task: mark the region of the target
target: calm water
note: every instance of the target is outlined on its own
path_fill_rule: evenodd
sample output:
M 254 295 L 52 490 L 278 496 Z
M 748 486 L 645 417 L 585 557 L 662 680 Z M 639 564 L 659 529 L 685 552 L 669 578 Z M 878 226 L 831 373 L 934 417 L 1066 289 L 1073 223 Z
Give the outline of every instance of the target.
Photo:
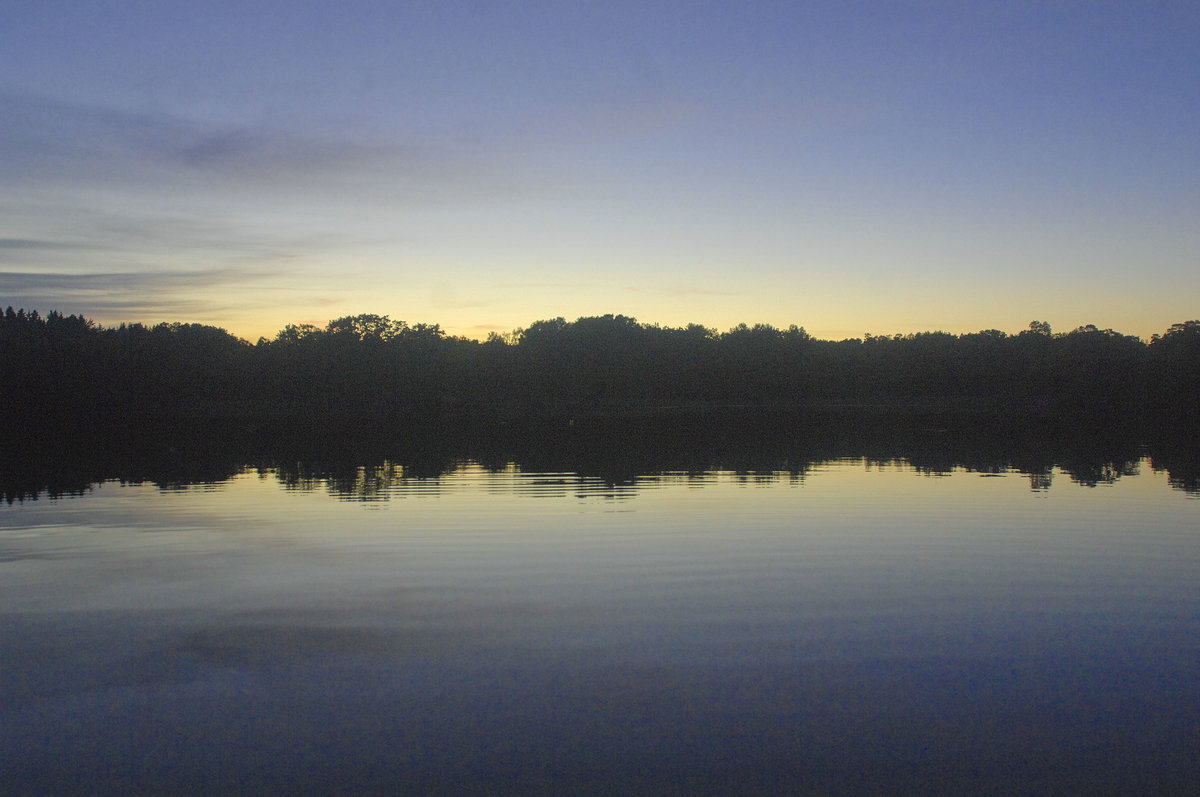
M 844 459 L 784 473 L 662 473 L 615 484 L 595 478 L 462 463 L 450 473 L 422 479 L 387 463 L 329 480 L 264 469 L 180 488 L 103 481 L 77 496 L 0 505 L 0 792 L 9 793 L 794 793 L 1197 793 L 1200 773 L 1200 501 L 1144 462 L 1087 486 L 1057 470 L 1033 476 L 954 470 L 931 476 L 905 464 Z

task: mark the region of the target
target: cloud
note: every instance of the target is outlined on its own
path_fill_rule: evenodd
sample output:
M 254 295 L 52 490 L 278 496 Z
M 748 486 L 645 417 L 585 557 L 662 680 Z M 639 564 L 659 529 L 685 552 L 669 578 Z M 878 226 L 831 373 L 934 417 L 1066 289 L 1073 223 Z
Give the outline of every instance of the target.
M 627 285 L 623 287 L 626 292 L 639 293 L 651 293 L 673 298 L 685 298 L 691 296 L 714 296 L 721 297 L 742 295 L 742 291 L 727 290 L 707 288 L 700 288 L 692 286 L 663 286 L 655 287 L 632 285 Z
M 504 288 L 515 290 L 529 290 L 575 288 L 587 287 L 589 283 L 573 281 L 546 281 L 542 282 L 530 281 L 520 282 L 503 283 Z
M 202 209 L 166 208 L 150 199 L 121 201 L 116 198 L 107 206 L 89 203 L 86 197 L 63 194 L 60 202 L 23 205 L 18 199 L 0 200 L 0 219 L 9 219 L 11 229 L 27 228 L 33 235 L 0 239 L 0 270 L 41 274 L 57 272 L 79 274 L 143 273 L 163 268 L 176 273 L 203 270 L 242 268 L 250 270 L 278 268 L 285 265 L 298 275 L 308 272 L 312 258 L 335 248 L 345 248 L 346 238 L 318 229 L 310 229 L 303 219 L 293 223 L 262 224 L 252 217 Z
M 213 287 L 219 285 L 269 278 L 268 274 L 251 272 L 241 269 L 210 269 L 204 270 L 179 271 L 78 273 L 0 272 L 0 280 L 10 292 L 74 290 L 78 291 L 135 289 L 147 292 Z
M 79 312 L 104 319 L 204 317 L 212 317 L 262 300 L 261 295 L 245 289 L 268 287 L 282 275 L 259 270 L 223 268 L 170 271 L 117 271 L 82 273 L 54 272 L 0 272 L 0 285 L 4 286 L 4 303 L 37 309 Z
M 711 289 L 705 289 L 690 287 L 682 287 L 678 288 L 669 288 L 665 290 L 666 295 L 678 298 L 690 296 L 735 296 L 740 294 L 740 291 Z
M 0 238 L 0 251 L 8 250 L 13 251 L 31 251 L 76 249 L 80 248 L 78 244 L 59 241 L 17 238 Z
M 304 130 L 275 128 L 267 124 L 236 124 L 208 122 L 157 113 L 88 106 L 11 93 L 0 93 L 0 150 L 7 154 L 0 164 L 0 177 L 10 185 L 81 188 L 87 186 L 177 195 L 182 191 L 231 190 L 260 197 L 287 191 L 294 200 L 301 189 L 316 203 L 324 199 L 417 201 L 428 203 L 522 189 L 529 183 L 516 169 L 505 169 L 497 155 L 478 145 L 473 148 L 454 147 L 444 141 L 384 139 L 352 134 L 332 136 Z

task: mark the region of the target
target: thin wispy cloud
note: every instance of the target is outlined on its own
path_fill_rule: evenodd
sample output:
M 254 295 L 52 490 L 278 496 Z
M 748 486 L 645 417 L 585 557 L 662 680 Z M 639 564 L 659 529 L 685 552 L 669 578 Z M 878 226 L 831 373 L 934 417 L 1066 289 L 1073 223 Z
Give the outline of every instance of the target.
M 261 272 L 255 272 L 239 269 L 211 269 L 187 271 L 149 271 L 76 273 L 0 272 L 0 279 L 9 291 L 16 294 L 33 291 L 68 290 L 86 291 L 95 290 L 105 291 L 135 288 L 147 292 L 196 288 L 207 288 L 262 280 L 279 276 Z
M 718 297 L 739 295 L 740 291 L 726 289 L 706 288 L 691 286 L 663 286 L 659 287 L 632 285 L 625 285 L 624 290 L 631 293 L 648 294 L 654 294 L 679 299 L 694 296 L 713 296 Z
M 73 242 L 19 238 L 0 238 L 0 252 L 9 251 L 52 251 L 82 249 L 83 244 Z
M 226 268 L 222 269 L 71 272 L 0 272 L 0 296 L 6 305 L 80 313 L 84 307 L 87 315 L 109 320 L 204 318 L 216 318 L 234 311 L 243 311 L 262 300 L 262 291 L 278 289 L 287 276 L 284 272 Z
M 458 192 L 473 198 L 498 190 L 520 190 L 523 179 L 481 148 L 454 147 L 445 141 L 373 139 L 348 131 L 335 137 L 259 125 L 236 125 L 196 121 L 169 115 L 81 105 L 0 92 L 0 148 L 9 155 L 0 162 L 0 178 L 24 185 L 53 186 L 65 183 L 76 189 L 91 184 L 112 189 L 154 191 L 202 190 L 221 186 L 269 193 L 283 189 L 312 191 L 314 202 L 324 195 L 344 199 L 346 189 L 369 190 L 369 199 L 420 199 L 425 202 L 450 200 Z
M 582 282 L 562 282 L 548 281 L 544 282 L 530 281 L 525 282 L 510 282 L 502 283 L 499 287 L 516 290 L 536 290 L 547 289 L 576 288 L 586 287 L 588 283 Z

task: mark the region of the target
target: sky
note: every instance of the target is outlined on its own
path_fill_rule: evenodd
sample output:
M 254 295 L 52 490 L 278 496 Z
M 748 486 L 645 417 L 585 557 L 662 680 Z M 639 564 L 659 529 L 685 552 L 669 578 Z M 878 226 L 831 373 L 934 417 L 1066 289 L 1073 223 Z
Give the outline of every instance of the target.
M 371 312 L 476 338 L 546 319 L 618 313 L 666 326 L 800 325 L 822 339 L 927 331 L 1023 330 L 1036 318 L 1063 332 L 1087 323 L 1146 338 L 1200 312 L 1200 2 L 954 2 L 557 0 L 549 2 L 365 1 L 4 0 L 0 7 L 0 305 L 82 314 L 101 323 L 177 321 L 213 324 L 251 341 L 291 325 Z

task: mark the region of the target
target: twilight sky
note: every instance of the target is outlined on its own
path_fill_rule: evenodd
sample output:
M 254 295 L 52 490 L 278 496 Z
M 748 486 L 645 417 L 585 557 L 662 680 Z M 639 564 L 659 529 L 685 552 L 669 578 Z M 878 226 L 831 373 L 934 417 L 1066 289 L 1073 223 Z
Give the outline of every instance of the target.
M 545 318 L 620 313 L 663 325 L 797 324 L 824 339 L 928 330 L 1023 329 L 1036 318 L 1063 332 L 1087 322 L 1144 337 L 1200 315 L 1200 2 L 953 2 L 556 0 L 547 2 L 359 1 L 4 0 L 0 7 L 0 304 L 81 314 L 103 323 L 189 321 L 220 325 L 250 341 L 291 324 L 371 311 L 476 337 Z

